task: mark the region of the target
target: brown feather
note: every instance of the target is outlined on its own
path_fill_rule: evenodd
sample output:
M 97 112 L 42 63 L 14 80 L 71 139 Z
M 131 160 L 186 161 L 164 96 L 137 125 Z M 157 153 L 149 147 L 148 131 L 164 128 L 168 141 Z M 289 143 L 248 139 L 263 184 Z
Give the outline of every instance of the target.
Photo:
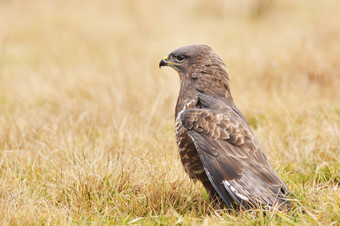
M 262 148 L 245 118 L 239 111 L 233 102 L 229 86 L 229 77 L 224 68 L 224 62 L 206 45 L 195 45 L 180 48 L 170 53 L 168 57 L 161 62 L 160 66 L 167 65 L 173 67 L 179 74 L 181 81 L 181 86 L 175 112 L 176 122 L 176 136 L 182 162 L 186 171 L 192 179 L 201 181 L 212 198 L 216 194 L 231 208 L 235 208 L 235 203 L 244 208 L 249 208 L 253 206 L 270 206 L 281 205 L 280 209 L 289 208 L 290 205 L 286 198 L 286 194 L 289 190 L 269 163 Z

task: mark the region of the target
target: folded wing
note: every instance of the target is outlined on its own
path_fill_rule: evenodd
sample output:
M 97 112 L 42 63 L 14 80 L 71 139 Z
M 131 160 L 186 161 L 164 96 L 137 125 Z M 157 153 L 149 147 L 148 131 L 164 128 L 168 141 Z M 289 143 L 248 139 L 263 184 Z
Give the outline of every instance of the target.
M 244 117 L 238 111 L 235 106 L 229 106 L 223 102 L 213 97 L 201 94 L 199 98 L 198 108 L 192 108 L 185 111 L 180 115 L 181 122 L 188 131 L 189 135 L 193 141 L 198 152 L 206 173 L 215 190 L 227 204 L 231 207 L 233 203 L 228 202 L 228 198 L 226 192 L 232 197 L 234 201 L 242 207 L 247 209 L 253 206 L 267 205 L 272 206 L 278 205 L 282 208 L 289 208 L 289 203 L 286 199 L 287 187 L 274 170 L 269 163 L 260 145 Z

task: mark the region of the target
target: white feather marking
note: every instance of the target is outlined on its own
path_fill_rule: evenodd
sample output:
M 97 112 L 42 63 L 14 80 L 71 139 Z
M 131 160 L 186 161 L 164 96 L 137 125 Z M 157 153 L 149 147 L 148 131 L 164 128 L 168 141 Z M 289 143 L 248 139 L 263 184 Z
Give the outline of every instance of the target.
M 182 114 L 183 114 L 183 113 L 187 108 L 189 106 L 195 102 L 196 100 L 194 99 L 188 102 L 189 103 L 184 104 L 183 108 L 179 113 L 176 119 L 176 125 L 178 122 L 181 126 L 182 123 L 180 119 Z
M 225 181 L 224 179 L 223 184 L 227 184 L 225 185 L 230 186 L 230 184 L 226 179 Z
M 249 201 L 249 199 L 245 196 L 239 193 L 227 180 L 226 180 L 222 181 L 222 182 L 224 186 L 227 190 L 230 190 L 236 195 L 240 198 L 244 200 Z
M 245 196 L 239 193 L 236 193 L 237 196 L 244 200 L 248 201 L 249 199 Z
M 224 119 L 223 114 L 217 114 L 216 117 L 219 122 L 222 121 L 223 117 Z
M 233 186 L 229 186 L 229 188 L 230 188 L 232 192 L 237 193 L 237 191 Z

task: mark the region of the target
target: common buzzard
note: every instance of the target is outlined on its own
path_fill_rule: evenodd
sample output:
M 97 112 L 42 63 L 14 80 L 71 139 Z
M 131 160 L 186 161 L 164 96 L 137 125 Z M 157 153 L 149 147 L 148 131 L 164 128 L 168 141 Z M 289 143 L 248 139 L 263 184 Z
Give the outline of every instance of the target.
M 194 180 L 201 180 L 211 199 L 221 198 L 230 209 L 240 207 L 244 209 L 255 207 L 277 207 L 281 210 L 290 208 L 290 204 L 285 195 L 290 191 L 269 163 L 263 149 L 244 116 L 235 105 L 232 98 L 229 85 L 229 78 L 222 60 L 206 45 L 192 45 L 176 49 L 160 61 L 159 67 L 170 66 L 178 72 L 181 81 L 179 95 L 175 111 L 176 125 L 176 137 L 182 163 L 187 174 Z

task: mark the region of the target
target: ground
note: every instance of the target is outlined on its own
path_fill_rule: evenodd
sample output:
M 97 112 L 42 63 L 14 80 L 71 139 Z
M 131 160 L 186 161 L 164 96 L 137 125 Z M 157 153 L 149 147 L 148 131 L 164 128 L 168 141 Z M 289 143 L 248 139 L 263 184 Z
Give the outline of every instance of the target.
M 122 224 L 126 223 L 147 224 L 219 224 L 223 223 L 246 224 L 340 224 L 340 91 L 340 44 L 340 2 L 335 0 L 325 1 L 261 0 L 240 2 L 235 0 L 219 1 L 95 1 L 0 1 L 0 224 L 24 225 L 29 224 Z M 194 184 L 185 174 L 177 152 L 174 129 L 174 108 L 179 88 L 178 74 L 170 69 L 158 70 L 159 60 L 174 49 L 189 44 L 209 44 L 224 61 L 231 78 L 231 90 L 236 104 L 245 115 L 265 149 L 270 162 L 296 196 L 294 213 L 288 214 L 258 210 L 238 213 L 219 210 L 209 202 L 207 194 L 199 183 Z

